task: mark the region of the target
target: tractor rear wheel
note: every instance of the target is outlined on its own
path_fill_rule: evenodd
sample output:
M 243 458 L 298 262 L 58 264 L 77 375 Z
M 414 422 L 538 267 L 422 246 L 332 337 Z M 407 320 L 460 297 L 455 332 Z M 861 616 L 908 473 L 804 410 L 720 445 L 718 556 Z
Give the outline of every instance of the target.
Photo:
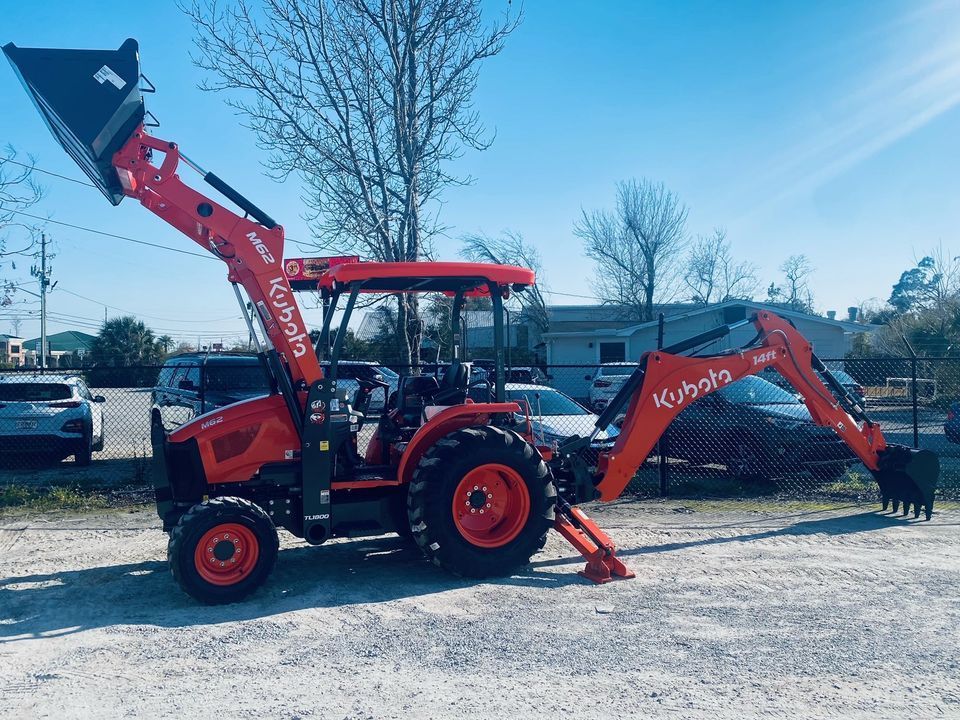
M 233 497 L 222 497 L 209 500 L 195 505 L 181 517 L 171 531 L 168 546 L 168 562 L 174 578 L 186 593 L 205 604 L 222 604 L 238 601 L 249 594 L 265 581 L 276 561 L 279 543 L 276 528 L 267 513 L 250 501 Z
M 536 449 L 515 433 L 491 426 L 477 426 L 456 431 L 437 442 L 421 459 L 414 473 L 408 495 L 408 517 L 417 545 L 433 563 L 455 574 L 472 577 L 483 577 L 508 574 L 528 563 L 531 557 L 542 548 L 548 531 L 553 524 L 556 493 L 549 471 Z

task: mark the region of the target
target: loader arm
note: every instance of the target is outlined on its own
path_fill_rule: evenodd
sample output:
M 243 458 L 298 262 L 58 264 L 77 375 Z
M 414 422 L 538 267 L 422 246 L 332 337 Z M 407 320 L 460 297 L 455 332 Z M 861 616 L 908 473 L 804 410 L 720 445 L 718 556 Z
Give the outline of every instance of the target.
M 312 348 L 308 332 L 296 300 L 282 267 L 284 229 L 212 173 L 205 173 L 183 157 L 176 144 L 150 136 L 141 125 L 113 157 L 113 163 L 125 195 L 132 198 L 226 264 L 228 268 L 228 280 L 244 287 L 260 318 L 267 337 L 289 372 L 295 389 L 303 389 L 322 377 L 322 372 Z M 177 173 L 181 160 L 202 174 L 206 181 L 260 221 L 241 216 L 185 184 Z M 163 153 L 162 163 L 154 163 L 154 155 Z
M 595 486 L 601 500 L 609 501 L 618 497 L 654 448 L 660 437 L 678 414 L 696 400 L 746 376 L 756 374 L 770 367 L 779 371 L 803 399 L 815 424 L 832 428 L 877 479 L 884 504 L 904 502 L 904 513 L 912 502 L 916 515 L 923 506 L 929 519 L 939 466 L 934 453 L 887 445 L 880 428 L 832 376 L 814 354 L 810 343 L 787 321 L 769 312 L 759 312 L 752 320 L 720 327 L 659 351 L 644 353 L 637 369 L 597 421 L 597 432 L 609 426 L 625 404 L 626 410 L 620 434 L 611 450 L 600 456 Z M 752 322 L 758 333 L 754 341 L 742 348 L 708 356 L 685 356 L 677 354 L 728 335 L 734 327 Z M 830 388 L 818 377 L 817 370 L 825 376 Z

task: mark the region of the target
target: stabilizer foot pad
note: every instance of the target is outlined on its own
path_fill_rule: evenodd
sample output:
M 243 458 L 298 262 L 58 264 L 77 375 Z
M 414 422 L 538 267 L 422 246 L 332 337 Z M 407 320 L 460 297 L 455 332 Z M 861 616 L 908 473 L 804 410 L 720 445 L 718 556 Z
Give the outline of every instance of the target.
M 637 576 L 616 556 L 616 548 L 611 539 L 584 513 L 578 508 L 567 505 L 558 505 L 555 525 L 555 529 L 587 560 L 587 565 L 577 574 L 595 583 L 601 584 L 620 579 L 632 579 Z

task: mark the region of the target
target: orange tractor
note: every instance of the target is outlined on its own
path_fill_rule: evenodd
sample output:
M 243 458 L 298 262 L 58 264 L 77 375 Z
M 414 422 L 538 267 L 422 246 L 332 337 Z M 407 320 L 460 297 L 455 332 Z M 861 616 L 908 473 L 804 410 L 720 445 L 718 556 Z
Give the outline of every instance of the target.
M 206 603 L 237 601 L 265 581 L 277 558 L 279 527 L 315 545 L 335 537 L 396 533 L 412 536 L 427 558 L 451 572 L 473 577 L 509 574 L 530 561 L 553 527 L 588 560 L 583 575 L 596 582 L 634 576 L 616 556 L 614 542 L 578 507 L 583 501 L 617 499 L 675 416 L 692 402 L 728 384 L 771 367 L 777 369 L 803 397 L 815 422 L 833 428 L 877 479 L 883 504 L 930 517 L 940 464 L 932 452 L 890 445 L 856 399 L 837 383 L 791 324 L 765 311 L 742 323 L 719 327 L 668 348 L 643 354 L 633 375 L 599 417 L 594 433 L 549 446 L 537 442 L 526 407 L 504 400 L 502 302 L 535 283 L 534 272 L 525 268 L 468 263 L 360 263 L 335 266 L 320 276 L 318 287 L 328 305 L 319 341 L 313 346 L 283 265 L 284 228 L 230 186 L 185 157 L 176 144 L 147 134 L 137 43 L 129 39 L 116 51 L 2 48 L 58 141 L 113 204 L 130 196 L 226 264 L 230 281 L 277 391 L 204 414 L 168 434 L 158 425 L 152 432 L 157 511 L 169 536 L 169 562 L 174 577 L 188 594 Z M 338 389 L 337 365 L 351 314 L 361 293 L 411 293 L 443 293 L 452 298 L 453 355 L 441 373 L 404 376 L 381 413 L 367 410 L 378 381 L 362 381 L 354 399 Z M 469 366 L 460 359 L 460 315 L 466 297 L 488 296 L 494 308 L 495 368 L 487 402 L 472 402 Z M 754 340 L 741 348 L 712 355 L 682 355 L 751 321 L 758 331 Z M 177 174 L 183 165 L 196 171 L 243 215 L 191 188 Z M 589 451 L 592 441 L 624 411 L 622 429 L 612 446 L 597 454 Z M 358 432 L 369 422 L 374 434 L 361 455 Z M 255 308 L 251 318 L 241 288 Z M 339 331 L 331 329 L 339 312 Z

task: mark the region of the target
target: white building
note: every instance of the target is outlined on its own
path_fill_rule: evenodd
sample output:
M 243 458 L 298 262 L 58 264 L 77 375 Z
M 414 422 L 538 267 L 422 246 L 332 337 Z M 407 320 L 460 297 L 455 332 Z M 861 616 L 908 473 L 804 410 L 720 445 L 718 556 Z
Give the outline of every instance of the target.
M 5 365 L 10 365 L 14 367 L 19 367 L 25 364 L 25 360 L 24 339 L 16 336 L 0 334 L 0 364 Z
M 553 366 L 554 386 L 575 397 L 586 397 L 589 383 L 584 376 L 590 372 L 585 367 L 607 362 L 637 361 L 644 352 L 657 348 L 658 321 L 634 323 L 612 320 L 600 321 L 601 308 L 591 307 L 583 310 L 596 316 L 576 322 L 583 327 L 571 328 L 572 322 L 551 322 L 551 331 L 543 335 L 548 365 Z M 758 302 L 736 300 L 707 306 L 667 306 L 664 310 L 664 346 L 720 326 L 746 319 L 759 310 L 768 310 L 792 321 L 800 332 L 812 343 L 816 353 L 823 359 L 840 359 L 850 350 L 855 335 L 876 329 L 870 325 L 805 314 Z M 752 325 L 745 325 L 705 348 L 705 352 L 715 352 L 743 345 L 753 339 L 756 332 Z M 558 365 L 583 366 L 583 371 L 576 367 L 561 369 Z

